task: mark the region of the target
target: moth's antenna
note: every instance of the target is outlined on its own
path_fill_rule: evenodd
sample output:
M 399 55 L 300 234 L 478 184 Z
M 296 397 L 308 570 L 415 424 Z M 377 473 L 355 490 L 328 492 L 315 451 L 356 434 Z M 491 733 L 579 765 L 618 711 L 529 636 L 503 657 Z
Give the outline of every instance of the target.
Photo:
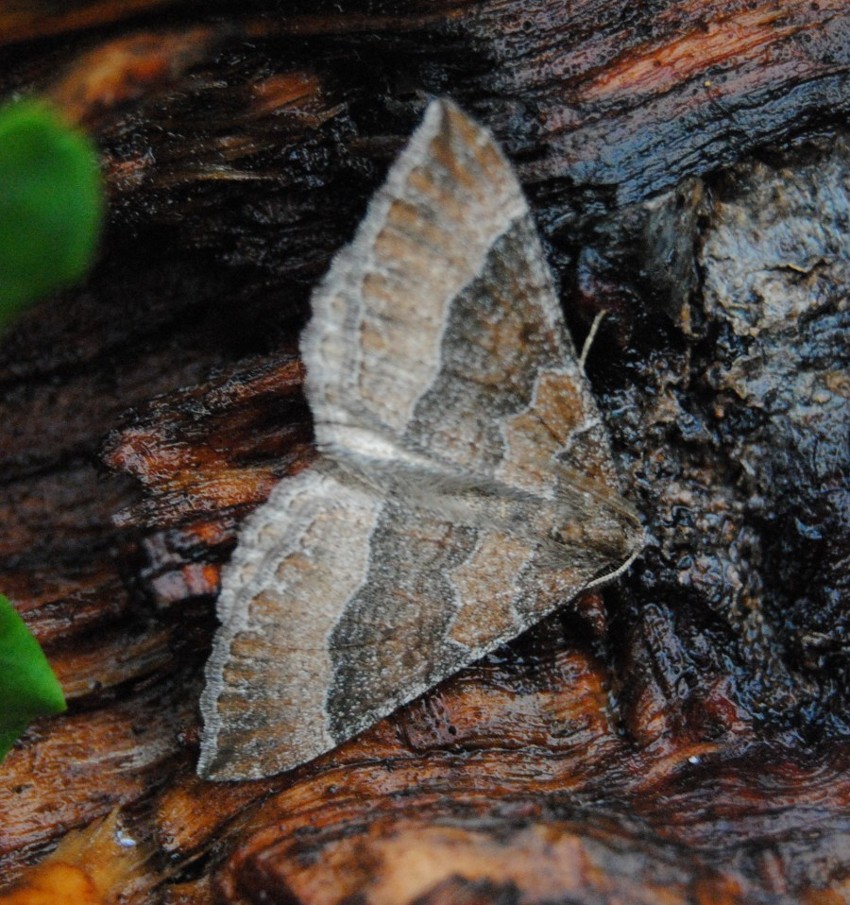
M 585 340 L 583 344 L 578 363 L 582 372 L 585 372 L 585 365 L 591 346 L 603 319 L 608 313 L 606 309 L 602 309 L 596 315 Z

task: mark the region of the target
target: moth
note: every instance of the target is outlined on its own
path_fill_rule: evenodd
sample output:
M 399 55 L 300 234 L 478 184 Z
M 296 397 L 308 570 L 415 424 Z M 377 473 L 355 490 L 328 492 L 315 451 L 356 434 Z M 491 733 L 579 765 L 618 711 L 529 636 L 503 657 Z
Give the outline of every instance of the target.
M 575 353 L 527 203 L 510 165 L 491 135 L 448 100 L 435 100 L 373 200 L 351 244 L 339 253 L 312 299 L 312 318 L 300 342 L 320 458 L 312 468 L 282 482 L 242 526 L 233 558 L 223 575 L 218 610 L 221 623 L 207 667 L 201 709 L 204 721 L 198 773 L 216 781 L 258 778 L 291 769 L 338 745 L 521 632 L 579 593 L 622 572 L 640 551 L 643 535 L 636 513 L 620 495 L 606 432 Z

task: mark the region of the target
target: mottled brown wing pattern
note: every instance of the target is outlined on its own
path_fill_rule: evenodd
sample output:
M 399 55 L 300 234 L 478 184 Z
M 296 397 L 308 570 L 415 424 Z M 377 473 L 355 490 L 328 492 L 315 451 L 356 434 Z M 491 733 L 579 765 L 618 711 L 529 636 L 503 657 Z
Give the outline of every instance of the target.
M 211 656 L 202 706 L 205 722 L 199 773 L 219 780 L 258 777 L 294 767 L 345 740 L 532 624 L 583 589 L 621 570 L 641 546 L 641 530 L 632 510 L 619 495 L 605 431 L 573 350 L 532 220 L 516 178 L 491 136 L 449 102 L 436 101 L 393 168 L 350 245 L 339 255 L 313 298 L 313 318 L 301 341 L 321 458 L 312 470 L 278 486 L 267 503 L 248 520 L 224 580 L 219 610 L 223 622 Z
M 270 775 L 333 746 L 336 741 L 328 732 L 319 690 L 329 686 L 334 673 L 326 640 L 339 620 L 339 601 L 352 597 L 367 577 L 370 552 L 369 539 L 383 504 L 372 491 L 357 484 L 342 483 L 319 466 L 278 484 L 270 501 L 249 516 L 242 528 L 239 541 L 223 583 L 218 605 L 221 623 L 206 670 L 207 682 L 201 700 L 204 727 L 198 771 L 202 775 L 236 779 Z

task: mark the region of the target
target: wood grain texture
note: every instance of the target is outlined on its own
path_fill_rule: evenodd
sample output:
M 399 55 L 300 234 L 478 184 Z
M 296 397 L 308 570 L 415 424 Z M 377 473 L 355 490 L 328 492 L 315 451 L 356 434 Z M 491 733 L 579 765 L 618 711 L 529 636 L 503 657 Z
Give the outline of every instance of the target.
M 120 701 L 132 727 L 152 723 L 143 692 L 149 682 L 174 718 L 162 735 L 178 752 L 119 788 L 140 839 L 152 833 L 145 806 L 154 797 L 159 813 L 149 899 L 189 903 L 259 899 L 286 880 L 304 898 L 321 883 L 346 893 L 378 883 L 381 872 L 333 873 L 351 854 L 318 836 L 365 838 L 363 814 L 415 803 L 430 826 L 485 784 L 492 811 L 554 827 L 561 840 L 609 832 L 611 862 L 630 852 L 630 878 L 616 888 L 622 901 L 657 900 L 657 877 L 679 884 L 688 865 L 691 901 L 833 902 L 847 899 L 846 724 L 848 679 L 846 445 L 840 425 L 847 362 L 840 205 L 818 206 L 842 185 L 841 136 L 848 106 L 848 14 L 843 4 L 430 2 L 342 4 L 220 6 L 212 22 L 187 5 L 75 4 L 105 15 L 86 19 L 27 3 L 28 26 L 0 63 L 0 90 L 5 95 L 96 85 L 90 111 L 110 189 L 110 225 L 102 260 L 86 287 L 45 302 L 5 335 L 0 346 L 2 580 L 79 694 L 71 715 L 40 723 L 24 740 L 28 805 L 17 806 L 20 786 L 0 779 L 3 881 L 51 849 L 68 827 L 89 824 L 114 804 L 115 772 L 87 768 L 66 795 L 68 762 L 37 755 L 52 733 L 91 721 L 87 758 L 111 763 L 107 712 Z M 198 716 L 183 698 L 194 685 L 165 664 L 179 662 L 198 680 L 212 630 L 211 605 L 239 523 L 276 482 L 312 462 L 311 428 L 290 355 L 308 314 L 309 290 L 350 234 L 432 93 L 453 95 L 494 131 L 522 175 L 579 341 L 599 308 L 609 311 L 588 359 L 588 372 L 630 489 L 652 520 L 647 560 L 623 592 L 577 600 L 584 619 L 559 640 L 563 663 L 590 656 L 594 678 L 584 696 L 583 670 L 564 666 L 548 684 L 547 712 L 564 715 L 549 732 L 530 697 L 546 676 L 537 647 L 510 646 L 481 676 L 461 676 L 465 704 L 449 711 L 441 695 L 285 781 L 212 786 L 193 778 Z M 442 846 L 426 901 L 521 901 L 524 879 L 506 873 L 504 840 L 535 838 L 488 820 L 498 831 L 491 847 L 468 822 L 472 849 L 491 852 L 492 879 L 444 879 Z M 199 44 L 197 62 L 173 74 L 151 35 L 183 31 Z M 250 847 L 255 804 L 273 787 L 290 793 Z M 98 448 L 109 430 L 116 464 L 141 484 L 94 472 Z M 408 740 L 418 760 L 399 786 L 380 794 Z M 593 901 L 614 881 L 594 869 L 569 894 Z M 702 279 L 730 247 L 742 269 L 721 264 L 705 304 Z M 789 302 L 804 315 L 782 327 L 760 317 Z M 89 81 L 81 64 L 95 50 L 108 79 Z M 739 291 L 770 294 L 741 321 Z M 364 850 L 389 851 L 390 816 Z M 140 664 L 107 660 L 127 636 Z M 763 231 L 780 255 L 761 256 L 752 238 Z M 347 775 L 353 792 L 337 811 L 336 782 Z M 197 27 L 223 29 L 220 41 L 203 42 Z M 425 841 L 428 827 L 405 825 L 411 839 Z M 613 729 L 595 732 L 597 704 Z M 552 745 L 568 757 L 553 774 Z M 653 193 L 687 178 L 669 197 Z
M 368 903 L 452 902 L 470 894 L 472 902 L 546 902 L 570 896 L 583 902 L 616 895 L 628 902 L 712 902 L 734 905 L 818 901 L 847 890 L 843 852 L 850 832 L 847 816 L 847 742 L 824 746 L 818 755 L 804 755 L 791 744 L 717 741 L 697 734 L 669 732 L 652 746 L 637 747 L 619 732 L 609 708 L 609 676 L 575 617 L 550 619 L 504 656 L 482 662 L 358 738 L 298 772 L 275 794 L 255 783 L 226 787 L 232 796 L 241 788 L 251 819 L 231 822 L 223 837 L 232 857 L 214 879 L 220 898 L 231 903 L 258 903 L 272 890 L 299 902 L 344 903 L 354 897 Z M 164 799 L 157 820 L 174 851 L 187 855 L 203 846 L 197 818 L 184 823 L 185 815 L 214 808 L 216 790 L 187 778 Z

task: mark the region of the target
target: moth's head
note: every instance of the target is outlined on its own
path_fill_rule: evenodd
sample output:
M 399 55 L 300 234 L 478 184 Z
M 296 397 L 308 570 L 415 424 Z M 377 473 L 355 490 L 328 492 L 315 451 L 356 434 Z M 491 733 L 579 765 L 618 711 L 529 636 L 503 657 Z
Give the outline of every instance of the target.
M 595 512 L 592 518 L 584 518 L 574 510 L 564 513 L 558 520 L 549 535 L 550 548 L 558 552 L 566 558 L 582 555 L 591 558 L 600 558 L 613 561 L 622 560 L 630 557 L 643 547 L 645 541 L 643 530 L 637 516 L 631 508 L 616 508 L 603 515 Z

